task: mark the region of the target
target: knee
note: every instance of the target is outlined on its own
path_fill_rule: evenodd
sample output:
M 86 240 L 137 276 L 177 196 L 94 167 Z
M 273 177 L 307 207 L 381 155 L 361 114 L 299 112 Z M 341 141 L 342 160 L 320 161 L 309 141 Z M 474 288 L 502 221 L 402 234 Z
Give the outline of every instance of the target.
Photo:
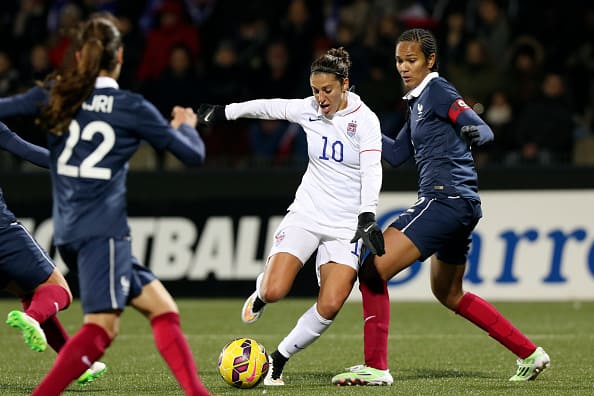
M 345 299 L 335 298 L 331 298 L 324 301 L 318 301 L 317 306 L 318 313 L 324 318 L 329 320 L 333 320 L 336 316 L 344 303 Z
M 282 288 L 276 285 L 270 285 L 265 287 L 261 287 L 260 291 L 260 295 L 261 299 L 267 303 L 273 303 L 278 301 L 285 297 L 286 291 Z
M 440 303 L 449 309 L 453 311 L 455 310 L 459 301 L 462 296 L 462 290 L 453 290 L 442 287 L 437 286 L 432 284 L 432 290 L 433 294 Z

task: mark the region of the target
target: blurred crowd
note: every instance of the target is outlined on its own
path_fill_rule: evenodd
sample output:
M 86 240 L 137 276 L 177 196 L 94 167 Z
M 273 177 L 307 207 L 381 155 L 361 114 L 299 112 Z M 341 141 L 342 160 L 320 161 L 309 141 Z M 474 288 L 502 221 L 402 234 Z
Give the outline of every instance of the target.
M 0 97 L 16 94 L 29 88 L 63 63 L 79 22 L 96 12 L 108 11 L 116 16 L 125 41 L 124 65 L 119 87 L 143 93 L 167 118 L 174 104 L 196 108 L 201 103 L 224 104 L 256 98 L 299 98 L 311 95 L 309 84 L 309 64 L 328 48 L 342 46 L 350 52 L 353 63 L 350 79 L 354 89 L 379 116 L 383 132 L 394 137 L 404 121 L 403 90 L 395 68 L 394 44 L 401 31 L 415 26 L 431 29 L 439 41 L 439 73 L 455 85 L 468 104 L 487 121 L 495 133 L 495 141 L 475 152 L 478 166 L 594 165 L 594 3 L 582 1 L 458 0 L 155 0 L 140 1 L 106 0 L 2 0 L 0 19 Z M 307 162 L 305 137 L 298 126 L 281 121 L 248 120 L 200 130 L 207 144 L 207 167 L 304 166 Z M 180 163 L 144 145 L 131 164 L 131 169 L 176 169 Z M 2 120 L 29 140 L 44 146 L 45 137 L 32 120 L 17 118 Z M 5 169 L 26 167 L 8 154 L 0 152 L 0 166 Z

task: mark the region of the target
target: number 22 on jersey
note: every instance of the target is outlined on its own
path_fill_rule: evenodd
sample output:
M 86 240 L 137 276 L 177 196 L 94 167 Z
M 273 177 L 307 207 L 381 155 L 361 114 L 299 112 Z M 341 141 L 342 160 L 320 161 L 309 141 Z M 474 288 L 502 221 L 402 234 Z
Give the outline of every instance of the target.
M 75 120 L 70 123 L 69 130 L 69 136 L 62 151 L 57 160 L 57 173 L 64 176 L 107 180 L 111 179 L 111 169 L 96 166 L 109 152 L 113 148 L 115 141 L 115 133 L 112 127 L 107 123 L 103 121 L 93 121 L 86 125 L 81 132 L 79 123 Z M 103 139 L 101 143 L 77 166 L 68 164 L 74 149 L 80 140 L 91 141 L 93 137 L 97 133 L 102 135 Z

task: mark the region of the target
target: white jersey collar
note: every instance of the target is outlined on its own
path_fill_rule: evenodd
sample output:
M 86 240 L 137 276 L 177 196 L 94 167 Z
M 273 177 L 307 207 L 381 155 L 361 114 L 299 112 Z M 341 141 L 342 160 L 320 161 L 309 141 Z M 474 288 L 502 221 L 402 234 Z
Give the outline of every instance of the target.
M 403 99 L 408 100 L 410 100 L 419 96 L 429 82 L 430 81 L 435 78 L 439 77 L 439 76 L 438 72 L 430 72 L 417 87 L 410 91 L 404 96 L 403 95 Z
M 110 77 L 104 76 L 98 76 L 95 83 L 95 88 L 112 88 L 119 89 L 119 85 L 116 80 Z

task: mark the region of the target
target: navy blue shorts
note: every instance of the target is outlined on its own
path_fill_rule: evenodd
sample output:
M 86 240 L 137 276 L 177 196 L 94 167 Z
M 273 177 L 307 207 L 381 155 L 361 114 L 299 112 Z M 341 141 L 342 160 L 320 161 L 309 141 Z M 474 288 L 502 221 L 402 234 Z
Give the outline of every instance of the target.
M 54 270 L 55 266 L 53 262 L 45 250 L 37 243 L 33 237 L 20 222 L 15 222 L 6 227 L 0 228 L 0 288 L 4 288 L 9 282 L 14 281 L 24 292 L 31 292 L 41 284 L 46 281 Z
M 84 314 L 123 310 L 130 300 L 138 296 L 145 285 L 156 279 L 155 275 L 147 268 L 141 265 L 132 254 L 131 241 L 129 237 L 122 238 L 97 238 L 58 246 L 59 253 L 71 270 L 75 269 L 78 274 L 80 297 Z
M 398 216 L 391 226 L 401 230 L 415 245 L 421 253 L 420 262 L 436 253 L 438 259 L 450 264 L 462 264 L 466 262 L 471 240 L 471 234 L 482 215 L 480 201 L 465 199 L 459 196 L 453 197 L 445 196 L 441 197 L 420 197 L 416 203 Z

